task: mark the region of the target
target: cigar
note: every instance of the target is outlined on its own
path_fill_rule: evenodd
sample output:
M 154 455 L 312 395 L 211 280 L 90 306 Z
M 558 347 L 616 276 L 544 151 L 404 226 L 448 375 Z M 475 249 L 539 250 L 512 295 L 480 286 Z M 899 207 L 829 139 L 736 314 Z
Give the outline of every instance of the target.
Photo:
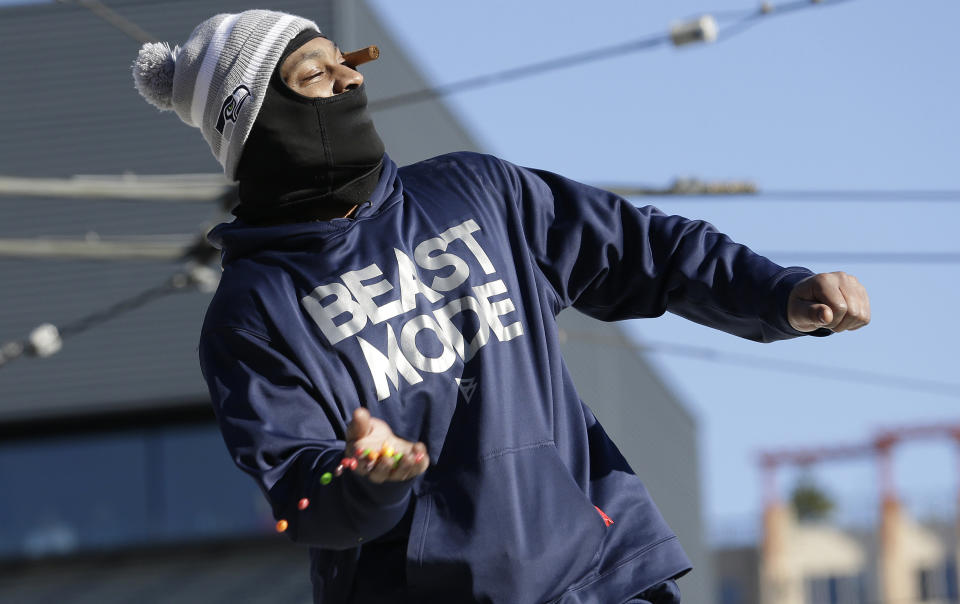
M 376 46 L 369 46 L 365 48 L 349 52 L 344 54 L 344 60 L 346 64 L 352 67 L 356 67 L 362 64 L 378 59 L 380 54 L 379 48 Z

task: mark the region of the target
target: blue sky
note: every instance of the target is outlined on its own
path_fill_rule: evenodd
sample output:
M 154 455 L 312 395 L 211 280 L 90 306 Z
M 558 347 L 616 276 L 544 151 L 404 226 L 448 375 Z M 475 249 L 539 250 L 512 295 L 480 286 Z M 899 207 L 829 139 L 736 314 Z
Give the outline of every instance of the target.
M 516 163 L 552 170 L 585 182 L 666 185 L 678 175 L 712 179 L 749 179 L 768 189 L 960 189 L 960 126 L 956 64 L 960 49 L 953 25 L 960 20 L 960 4 L 946 0 L 860 0 L 833 6 L 828 3 L 763 22 L 741 35 L 715 44 L 632 54 L 453 96 L 448 101 L 488 150 Z M 631 322 L 627 328 L 637 341 L 664 341 L 708 347 L 721 351 L 958 383 L 953 311 L 960 303 L 960 267 L 956 264 L 855 264 L 829 261 L 805 262 L 799 252 L 957 252 L 960 203 L 924 202 L 693 201 L 656 199 L 664 211 L 708 220 L 733 237 L 785 265 L 804 264 L 816 271 L 844 270 L 858 276 L 871 293 L 874 321 L 860 332 L 762 346 L 671 317 Z M 760 449 L 865 441 L 877 428 L 960 420 L 960 394 L 945 396 L 718 363 L 656 353 L 649 357 L 700 421 L 705 511 L 714 527 L 752 524 L 760 507 L 759 477 L 754 458 Z M 757 4 L 732 0 L 653 3 L 622 0 L 455 3 L 438 0 L 376 1 L 371 2 L 435 84 L 663 32 L 677 19 L 714 10 L 752 9 Z M 896 482 L 903 496 L 920 512 L 949 505 L 957 487 L 958 461 L 953 443 L 933 441 L 900 446 L 896 456 Z M 874 465 L 863 460 L 818 466 L 812 475 L 837 497 L 848 518 L 872 516 L 876 489 Z M 791 486 L 791 476 L 783 473 L 782 492 Z

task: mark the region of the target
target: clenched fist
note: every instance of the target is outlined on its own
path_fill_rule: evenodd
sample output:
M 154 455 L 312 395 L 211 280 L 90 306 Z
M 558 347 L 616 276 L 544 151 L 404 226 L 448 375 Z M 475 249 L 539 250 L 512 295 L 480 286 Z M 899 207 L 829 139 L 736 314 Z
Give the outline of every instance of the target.
M 788 303 L 788 320 L 791 326 L 798 331 L 809 332 L 821 328 L 826 328 L 836 332 L 859 329 L 870 322 L 870 305 L 866 290 L 854 276 L 841 272 L 817 274 L 800 281 L 791 292 Z

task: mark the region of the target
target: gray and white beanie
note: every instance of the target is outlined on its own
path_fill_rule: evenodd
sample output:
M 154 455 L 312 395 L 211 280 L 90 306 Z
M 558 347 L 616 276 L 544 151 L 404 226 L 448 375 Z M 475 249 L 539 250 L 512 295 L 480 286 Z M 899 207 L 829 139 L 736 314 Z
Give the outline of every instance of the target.
M 236 14 L 217 14 L 196 27 L 184 45 L 171 48 L 168 43 L 156 42 L 144 44 L 133 64 L 133 76 L 137 90 L 150 103 L 162 110 L 174 110 L 186 124 L 199 128 L 228 178 L 233 179 L 245 143 L 262 104 L 273 70 L 289 41 L 306 29 L 320 30 L 314 22 L 290 14 L 264 10 L 250 10 Z

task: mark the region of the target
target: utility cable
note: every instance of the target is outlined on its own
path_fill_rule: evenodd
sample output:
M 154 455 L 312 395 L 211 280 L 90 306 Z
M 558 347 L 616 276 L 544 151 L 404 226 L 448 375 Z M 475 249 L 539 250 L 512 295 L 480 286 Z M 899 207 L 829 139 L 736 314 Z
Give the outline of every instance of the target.
M 191 260 L 203 264 L 213 264 L 221 252 L 212 246 L 203 235 L 170 235 L 161 240 L 140 240 L 129 238 L 114 240 L 54 238 L 0 238 L 0 258 L 22 258 L 74 260 Z M 757 252 L 769 258 L 789 260 L 795 262 L 824 262 L 862 264 L 894 264 L 927 265 L 960 264 L 960 252 L 943 251 L 938 252 L 884 251 L 841 251 L 776 250 Z
M 960 398 L 960 383 L 914 378 L 852 368 L 846 368 L 803 361 L 790 361 L 759 355 L 732 352 L 706 347 L 645 339 L 641 342 L 632 342 L 617 336 L 610 336 L 584 331 L 561 330 L 561 342 L 575 338 L 582 341 L 597 341 L 620 346 L 642 352 L 670 354 L 711 362 L 768 370 L 904 390 L 917 391 L 956 398 Z
M 733 23 L 723 26 L 723 35 L 718 41 L 727 41 L 747 31 L 765 19 L 772 17 L 790 14 L 800 10 L 811 8 L 812 5 L 825 4 L 824 0 L 794 0 L 777 4 L 765 1 L 761 3 L 758 9 L 741 11 L 726 11 L 717 16 L 717 20 L 734 19 Z M 853 0 L 831 0 L 828 4 L 835 5 Z
M 649 50 L 668 44 L 679 46 L 701 42 L 712 42 L 718 40 L 717 19 L 713 13 L 706 13 L 701 16 L 676 24 L 666 33 L 649 35 L 623 43 L 537 62 L 484 75 L 476 76 L 437 86 L 397 95 L 368 103 L 371 110 L 381 110 L 447 96 L 464 91 L 488 86 L 600 60 L 615 56 Z M 728 39 L 748 29 L 765 17 L 783 15 L 818 6 L 839 4 L 853 0 L 793 0 L 779 4 L 764 1 L 757 10 L 731 11 L 715 11 L 721 20 L 732 17 L 740 17 L 730 27 L 729 31 L 725 30 L 721 39 Z M 156 41 L 157 37 L 149 33 L 99 0 L 56 0 L 62 4 L 75 4 L 86 8 L 133 39 L 142 42 Z
M 903 190 L 890 189 L 834 190 L 773 189 L 769 190 L 760 189 L 754 196 L 768 200 L 778 199 L 785 201 L 828 202 L 842 201 L 847 202 L 900 202 L 909 201 L 932 202 L 960 202 L 960 190 L 934 189 L 925 190 L 921 189 Z
M 159 285 L 147 289 L 100 310 L 58 327 L 50 323 L 44 323 L 35 328 L 25 339 L 10 341 L 0 345 L 0 367 L 21 356 L 49 357 L 62 349 L 64 339 L 78 335 L 166 296 L 195 289 L 205 292 L 214 291 L 219 280 L 219 272 L 207 266 L 189 262 L 184 270 L 176 273 Z
M 184 241 L 171 242 L 155 241 L 117 241 L 88 239 L 38 238 L 21 239 L 7 238 L 0 238 L 0 258 L 13 257 L 43 259 L 126 260 L 176 260 L 185 256 L 191 243 Z
M 231 193 L 237 186 L 226 181 L 221 174 L 182 174 L 153 176 L 133 175 L 111 176 L 76 176 L 69 178 L 47 178 L 0 176 L 0 196 L 55 198 L 85 198 L 99 200 L 140 200 L 163 202 L 207 202 Z
M 960 264 L 960 252 L 850 252 L 828 251 L 823 252 L 809 251 L 770 251 L 761 254 L 769 258 L 782 258 L 805 263 L 824 262 L 851 264 L 908 264 L 912 265 L 955 264 Z
M 960 399 L 960 383 L 933 380 L 894 375 L 884 372 L 879 372 L 800 361 L 787 361 L 759 355 L 730 352 L 705 347 L 659 341 L 645 341 L 637 346 L 640 350 L 698 359 L 710 362 L 760 368 L 768 370 L 889 388 L 929 393 Z
M 206 203 L 217 199 L 222 208 L 229 210 L 238 202 L 237 185 L 224 180 L 222 174 L 182 174 L 172 175 L 75 176 L 68 178 L 43 178 L 0 176 L 0 197 L 69 198 L 126 201 L 153 201 L 167 203 Z M 960 202 L 960 189 L 764 189 L 751 180 L 703 180 L 696 178 L 677 178 L 667 186 L 608 184 L 593 185 L 624 197 L 668 197 L 681 198 L 685 201 L 743 201 L 764 200 L 825 202 Z
M 546 60 L 419 90 L 392 96 L 369 103 L 370 110 L 376 111 L 448 96 L 461 92 L 537 75 L 605 59 L 657 48 L 669 44 L 680 46 L 698 42 L 710 42 L 727 39 L 744 31 L 756 24 L 764 17 L 787 14 L 818 6 L 839 4 L 853 0 L 797 0 L 780 4 L 763 2 L 757 10 L 733 11 L 717 11 L 724 17 L 741 17 L 732 24 L 730 34 L 724 29 L 718 33 L 716 19 L 711 12 L 675 25 L 666 33 L 650 35 L 622 43 Z
M 55 0 L 61 4 L 73 4 L 81 6 L 87 9 L 108 23 L 135 40 L 144 43 L 158 41 L 157 37 L 149 33 L 132 21 L 121 15 L 108 6 L 98 0 Z
M 441 85 L 401 94 L 370 102 L 369 107 L 371 111 L 381 110 L 443 97 L 468 90 L 495 85 L 512 80 L 520 79 L 620 55 L 656 48 L 668 44 L 671 40 L 669 34 L 656 34 L 623 43 L 533 63 L 479 76 L 472 77 Z
M 708 201 L 714 203 L 724 201 L 757 201 L 851 202 L 960 202 L 960 189 L 763 189 L 751 181 L 702 181 L 698 179 L 677 179 L 667 187 L 616 185 L 595 185 L 600 188 L 624 197 L 673 197 L 688 201 Z

